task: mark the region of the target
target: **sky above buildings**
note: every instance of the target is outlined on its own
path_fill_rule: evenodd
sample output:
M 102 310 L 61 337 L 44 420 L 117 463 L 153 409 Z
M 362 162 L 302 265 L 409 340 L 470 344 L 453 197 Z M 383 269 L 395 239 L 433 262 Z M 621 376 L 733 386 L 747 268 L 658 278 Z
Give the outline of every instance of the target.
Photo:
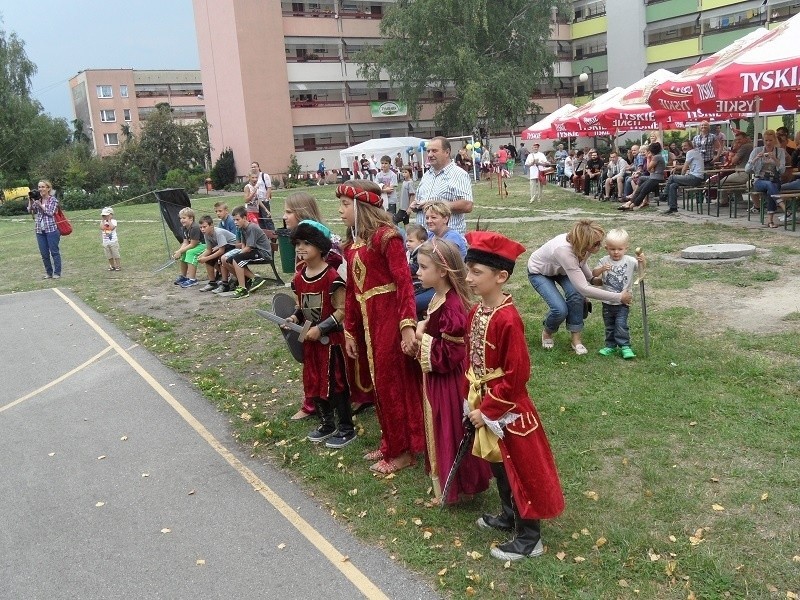
M 115 0 L 5 0 L 0 3 L 0 28 L 8 34 L 13 31 L 24 41 L 27 57 L 39 67 L 32 84 L 33 95 L 51 116 L 73 119 L 68 80 L 82 70 L 123 68 L 146 69 L 200 69 L 191 0 L 139 0 L 135 2 Z

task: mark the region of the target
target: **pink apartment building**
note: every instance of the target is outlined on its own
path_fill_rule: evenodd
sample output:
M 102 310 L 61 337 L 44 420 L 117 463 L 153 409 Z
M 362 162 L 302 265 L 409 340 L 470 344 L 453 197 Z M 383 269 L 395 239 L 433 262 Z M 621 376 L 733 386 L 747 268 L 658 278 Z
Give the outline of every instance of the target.
M 274 0 L 193 0 L 193 4 L 212 154 L 214 161 L 225 147 L 232 148 L 239 174 L 245 174 L 251 161 L 257 160 L 263 169 L 271 173 L 286 172 L 290 154 L 295 154 L 303 170 L 315 171 L 320 158 L 324 157 L 330 168 L 338 167 L 340 149 L 374 138 L 412 135 L 428 139 L 437 133 L 432 120 L 436 103 L 446 101 L 446 92 L 431 92 L 430 104 L 424 106 L 418 122 L 412 124 L 395 92 L 387 85 L 370 88 L 357 74 L 356 53 L 365 46 L 380 44 L 379 25 L 381 16 L 394 0 L 320 0 L 316 2 L 294 2 Z M 556 98 L 536 98 L 546 115 L 560 104 Z M 563 39 L 569 39 L 566 27 Z
M 81 72 L 69 80 L 75 117 L 83 122 L 85 133 L 90 137 L 95 153 L 102 157 L 116 152 L 127 131 L 136 134 L 147 115 L 159 103 L 169 103 L 177 121 L 186 124 L 199 121 L 205 114 L 205 110 L 200 72 L 195 70 L 170 70 L 90 69 Z

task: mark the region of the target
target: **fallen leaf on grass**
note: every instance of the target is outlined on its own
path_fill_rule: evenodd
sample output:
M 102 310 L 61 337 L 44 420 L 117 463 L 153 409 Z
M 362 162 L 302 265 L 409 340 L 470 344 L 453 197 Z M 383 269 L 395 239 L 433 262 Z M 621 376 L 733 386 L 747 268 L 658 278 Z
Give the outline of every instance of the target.
M 448 569 L 446 568 L 442 568 L 436 575 L 443 576 L 447 573 Z
M 676 536 L 672 535 L 671 534 L 668 538 L 670 542 L 676 542 L 677 540 Z
M 618 585 L 625 588 L 629 587 L 629 583 L 624 579 L 622 579 L 618 581 Z
M 421 526 L 422 524 L 422 520 L 419 518 L 415 518 L 411 520 L 414 525 Z
M 468 596 L 474 596 L 476 592 L 475 591 L 473 587 L 469 586 L 465 589 L 465 594 Z
M 556 554 L 556 558 L 561 561 L 563 561 L 566 556 L 566 553 L 562 551 L 563 552 L 559 552 Z
M 712 504 L 712 509 L 719 512 L 725 510 L 724 506 L 717 504 Z
M 576 540 L 580 538 L 580 534 L 578 533 L 573 533 L 572 535 L 571 533 L 571 538 L 575 540 Z
M 798 599 L 798 595 L 796 593 L 789 591 L 787 591 L 786 594 L 786 598 L 790 600 L 796 600 Z
M 794 561 L 792 562 L 800 563 L 800 555 L 794 555 L 792 559 Z
M 358 513 L 358 517 L 360 518 L 364 518 L 367 514 L 367 511 L 365 510 Z
M 472 551 L 467 553 L 467 556 L 473 559 L 474 560 L 478 560 L 482 558 L 483 556 L 482 554 L 476 551 Z
M 674 575 L 676 567 L 677 567 L 677 562 L 675 561 L 668 561 L 666 566 L 665 568 L 665 572 L 667 576 L 671 577 Z
M 586 491 L 582 494 L 586 497 L 592 500 L 597 501 L 599 497 L 597 493 L 594 491 Z
M 426 539 L 426 540 L 431 538 L 433 534 L 430 530 L 425 530 L 423 533 L 423 538 Z
M 690 591 L 687 596 L 687 600 L 696 600 L 696 596 L 694 592 L 692 591 Z
M 767 590 L 771 593 L 778 593 L 778 588 L 773 585 L 769 584 L 767 584 Z
M 576 563 L 580 563 L 585 562 L 586 559 L 584 557 L 580 556 L 575 556 L 572 560 Z
M 647 553 L 650 560 L 653 562 L 659 561 L 661 557 L 659 554 L 655 553 L 653 549 L 651 548 L 652 549 L 648 549 Z
M 460 539 L 456 538 L 453 542 L 454 547 L 461 547 L 462 545 L 462 543 Z
M 768 493 L 763 493 L 760 498 L 762 502 L 767 500 L 769 496 Z
M 353 489 L 348 491 L 348 495 L 350 496 L 354 496 L 357 495 L 358 491 L 357 487 Z
M 582 528 L 584 529 L 581 529 L 581 534 L 585 536 L 589 536 L 590 535 L 590 531 L 586 528 Z
M 596 540 L 595 544 L 595 548 L 599 548 L 606 544 L 607 543 L 607 539 L 605 537 L 601 537 Z

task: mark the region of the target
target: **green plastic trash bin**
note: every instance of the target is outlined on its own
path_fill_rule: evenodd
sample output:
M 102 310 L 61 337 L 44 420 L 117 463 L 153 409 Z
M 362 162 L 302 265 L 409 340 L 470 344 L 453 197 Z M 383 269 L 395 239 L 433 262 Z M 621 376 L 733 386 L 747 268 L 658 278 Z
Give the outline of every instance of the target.
M 278 242 L 281 266 L 282 272 L 288 274 L 293 274 L 295 271 L 295 264 L 296 258 L 294 245 L 291 242 L 290 236 L 291 232 L 289 228 L 280 228 L 276 230 L 278 238 Z

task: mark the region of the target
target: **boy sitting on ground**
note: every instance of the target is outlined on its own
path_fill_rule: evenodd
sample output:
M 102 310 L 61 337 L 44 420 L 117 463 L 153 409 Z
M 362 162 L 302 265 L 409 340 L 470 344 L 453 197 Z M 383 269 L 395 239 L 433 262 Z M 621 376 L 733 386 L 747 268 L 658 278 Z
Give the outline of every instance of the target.
M 193 210 L 187 207 L 180 210 L 179 215 L 180 221 L 183 228 L 183 241 L 179 249 L 173 253 L 173 259 L 179 261 L 180 275 L 173 283 L 183 288 L 187 288 L 197 284 L 196 273 L 199 255 L 205 250 L 205 244 L 201 243 L 202 235 L 199 225 L 195 221 L 195 214 Z
M 237 206 L 232 212 L 235 224 L 239 228 L 241 237 L 241 245 L 240 252 L 232 255 L 226 254 L 227 269 L 233 267 L 238 285 L 232 298 L 239 299 L 249 296 L 250 292 L 258 289 L 264 285 L 266 281 L 264 278 L 258 277 L 249 269 L 249 264 L 261 264 L 271 261 L 272 257 L 270 242 L 264 231 L 259 228 L 258 224 L 248 221 L 247 211 L 244 206 Z M 248 291 L 247 279 L 253 280 Z
M 226 229 L 214 227 L 213 220 L 208 214 L 200 218 L 200 229 L 204 236 L 206 248 L 198 258 L 198 262 L 205 265 L 209 282 L 199 290 L 203 292 L 214 290 L 221 283 L 216 280 L 221 273 L 221 258 L 223 254 L 235 248 L 236 236 Z M 227 281 L 227 277 L 222 278 L 222 281 Z

